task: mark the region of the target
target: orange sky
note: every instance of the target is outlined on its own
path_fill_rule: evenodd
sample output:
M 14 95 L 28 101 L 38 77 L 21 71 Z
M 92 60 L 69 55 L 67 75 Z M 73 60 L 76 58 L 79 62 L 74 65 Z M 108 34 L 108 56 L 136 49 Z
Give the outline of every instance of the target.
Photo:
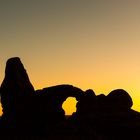
M 107 1 L 101 0 L 66 0 L 48 0 L 44 1 L 42 0 L 36 1 L 38 0 L 22 1 L 14 0 L 7 2 L 0 2 L 0 15 L 1 19 L 0 26 L 0 69 L 0 82 L 2 82 L 4 75 L 5 63 L 8 58 L 15 56 L 20 57 L 29 75 L 31 81 L 36 89 L 50 86 L 58 84 L 71 84 L 84 90 L 91 88 L 98 94 L 103 93 L 107 95 L 111 90 L 118 88 L 122 88 L 129 92 L 134 102 L 133 109 L 140 111 L 140 89 L 139 85 L 140 81 L 140 20 L 139 16 L 140 14 L 140 2 L 136 1 L 122 0 Z M 72 113 L 72 108 L 69 107 L 68 114 Z M 73 100 L 69 102 L 72 104 Z

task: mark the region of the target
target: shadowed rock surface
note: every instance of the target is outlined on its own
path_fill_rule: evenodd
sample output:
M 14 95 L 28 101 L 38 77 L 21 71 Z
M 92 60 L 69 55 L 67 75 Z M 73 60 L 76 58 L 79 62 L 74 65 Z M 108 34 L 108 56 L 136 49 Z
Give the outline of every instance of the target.
M 26 71 L 23 65 L 18 57 L 14 57 L 9 59 L 6 64 L 5 76 L 0 88 L 1 100 L 2 105 L 3 109 L 3 114 L 0 120 L 0 139 L 19 140 L 30 140 L 34 139 L 37 140 L 46 139 L 51 140 L 58 139 L 91 140 L 125 140 L 123 139 L 132 140 L 136 140 L 140 139 L 140 113 L 133 110 L 131 108 L 133 104 L 132 100 L 130 96 L 125 90 L 121 89 L 117 89 L 112 91 L 106 96 L 104 94 L 96 95 L 92 89 L 86 90 L 85 92 L 78 88 L 71 85 L 60 85 L 49 87 L 39 90 L 35 91 L 30 81 Z M 69 97 L 75 97 L 78 102 L 76 106 L 77 110 L 68 118 L 65 117 L 65 112 L 62 108 L 62 103 Z
M 6 64 L 5 75 L 5 77 L 1 85 L 0 91 L 1 93 L 1 101 L 3 109 L 3 113 L 2 118 L 1 127 L 3 127 L 7 130 L 5 131 L 17 130 L 15 131 L 19 130 L 19 127 L 25 129 L 26 126 L 30 124 L 30 119 L 31 105 L 32 100 L 31 97 L 32 97 L 34 93 L 34 89 L 29 79 L 25 69 L 23 65 L 18 57 L 14 57 L 14 58 L 9 59 Z
M 39 120 L 38 125 L 41 125 L 41 129 L 42 127 L 45 131 L 46 134 L 46 130 L 49 131 L 48 129 L 52 129 L 59 124 L 64 121 L 66 121 L 65 114 L 64 110 L 62 109 L 62 105 L 65 100 L 69 97 L 75 97 L 77 101 L 80 99 L 84 92 L 80 89 L 71 85 L 56 85 L 58 86 L 54 86 L 42 89 L 43 90 L 37 90 L 34 95 L 34 100 L 35 110 L 36 110 L 39 112 L 35 115 L 37 120 Z
M 121 89 L 116 89 L 118 90 L 114 90 L 108 94 L 107 99 L 108 97 L 108 101 L 110 105 L 110 108 L 111 106 L 113 110 L 117 109 L 122 110 L 127 110 L 131 108 L 133 104 L 132 100 L 130 96 L 125 90 Z

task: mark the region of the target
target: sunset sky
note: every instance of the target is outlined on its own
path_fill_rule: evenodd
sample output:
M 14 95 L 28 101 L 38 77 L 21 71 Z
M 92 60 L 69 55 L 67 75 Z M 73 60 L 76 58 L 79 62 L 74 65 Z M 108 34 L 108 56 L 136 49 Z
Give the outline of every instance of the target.
M 8 58 L 15 56 L 19 56 L 26 69 L 32 83 L 36 89 L 42 88 L 59 84 L 71 84 L 85 90 L 90 88 L 94 90 L 97 95 L 103 93 L 106 95 L 111 91 L 118 88 L 123 88 L 130 94 L 134 102 L 133 109 L 140 111 L 140 1 L 136 0 L 0 0 L 0 84 L 4 77 L 5 64 Z M 71 103 L 75 102 L 70 100 L 66 106 L 67 110 L 67 115 L 71 113 L 74 107 Z

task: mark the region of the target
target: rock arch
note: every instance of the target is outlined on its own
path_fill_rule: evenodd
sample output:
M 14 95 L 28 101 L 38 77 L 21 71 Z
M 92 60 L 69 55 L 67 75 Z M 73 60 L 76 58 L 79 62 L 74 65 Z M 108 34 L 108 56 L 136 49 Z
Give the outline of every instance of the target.
M 75 97 L 78 102 L 82 97 L 84 93 L 84 91 L 83 91 L 79 88 L 75 87 L 71 85 L 57 85 L 55 86 L 54 86 L 42 89 L 43 90 L 37 90 L 35 93 L 36 102 L 39 102 L 36 104 L 40 104 L 42 106 L 39 108 L 43 108 L 47 111 L 52 110 L 57 112 L 59 110 L 63 110 L 62 107 L 62 105 L 67 98 L 70 97 Z M 51 111 L 50 113 L 52 113 Z
M 4 126 L 11 126 L 11 127 L 10 131 L 15 125 L 16 127 L 16 131 L 18 131 L 27 127 L 28 124 L 29 131 L 33 130 L 33 131 L 37 128 L 41 130 L 40 128 L 44 129 L 45 126 L 49 127 L 57 124 L 65 119 L 65 113 L 62 107 L 63 102 L 69 97 L 75 97 L 77 101 L 79 101 L 84 92 L 80 89 L 71 85 L 59 85 L 50 87 L 35 91 L 30 81 L 26 71 L 23 65 L 18 57 L 14 57 L 9 59 L 8 60 L 6 64 L 5 75 L 5 77 L 1 85 L 0 92 L 2 101 L 3 111 L 4 112 L 2 118 L 6 121 L 1 121 L 1 125 L 3 123 Z

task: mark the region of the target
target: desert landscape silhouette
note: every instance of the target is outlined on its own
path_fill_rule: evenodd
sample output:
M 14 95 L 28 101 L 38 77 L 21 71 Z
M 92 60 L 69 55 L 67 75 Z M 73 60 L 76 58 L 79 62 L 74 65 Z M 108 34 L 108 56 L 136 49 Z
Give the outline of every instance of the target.
M 12 57 L 7 60 L 5 71 L 5 76 L 1 85 L 0 90 L 1 100 L 3 111 L 2 116 L 0 120 L 0 139 L 20 140 L 33 140 L 31 139 L 40 140 L 55 140 L 53 139 L 62 140 L 68 139 L 73 140 L 123 140 L 125 139 L 136 140 L 140 139 L 140 113 L 132 109 L 131 108 L 133 104 L 132 98 L 130 96 L 128 92 L 123 89 L 115 89 L 110 92 L 107 96 L 103 94 L 97 95 L 92 89 L 88 89 L 84 91 L 79 88 L 69 84 L 55 85 L 50 87 L 46 87 L 42 89 L 35 90 L 21 61 L 19 57 Z M 62 105 L 68 97 L 72 97 L 76 98 L 77 102 L 76 107 L 76 111 L 71 116 L 67 117 L 63 108 L 62 109 Z

